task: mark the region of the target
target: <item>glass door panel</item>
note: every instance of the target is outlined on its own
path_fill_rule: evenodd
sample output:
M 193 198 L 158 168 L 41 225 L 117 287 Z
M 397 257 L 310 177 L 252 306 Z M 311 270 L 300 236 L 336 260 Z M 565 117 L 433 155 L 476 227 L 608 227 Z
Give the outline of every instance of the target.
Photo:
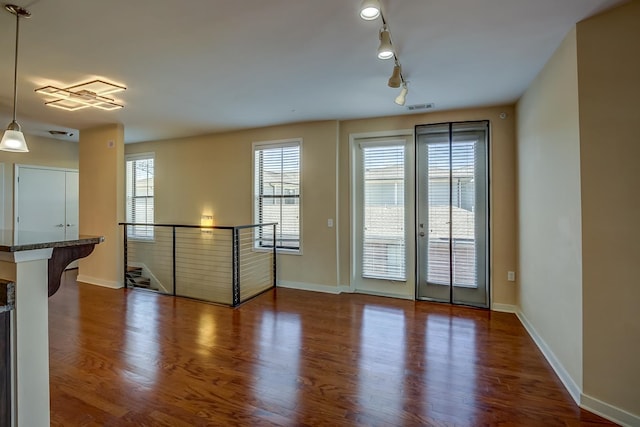
M 417 149 L 416 175 L 417 179 L 417 219 L 418 277 L 417 297 L 423 299 L 487 307 L 488 303 L 487 270 L 487 231 L 488 227 L 487 202 L 487 122 L 471 122 L 419 126 L 416 133 Z

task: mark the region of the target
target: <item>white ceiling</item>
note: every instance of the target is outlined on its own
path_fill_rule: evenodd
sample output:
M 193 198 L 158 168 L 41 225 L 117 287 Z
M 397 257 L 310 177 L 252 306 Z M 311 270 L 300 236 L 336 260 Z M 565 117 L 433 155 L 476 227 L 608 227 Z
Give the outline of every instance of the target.
M 25 132 L 45 135 L 49 129 L 74 131 L 88 127 L 117 122 L 125 124 L 125 142 L 136 142 L 311 120 L 360 118 L 410 113 L 393 102 L 398 90 L 386 86 L 394 63 L 376 58 L 380 20 L 365 22 L 358 17 L 359 0 L 16 0 L 12 3 L 28 8 L 33 18 L 21 21 L 20 39 L 18 120 Z M 511 103 L 518 99 L 575 23 L 621 0 L 383 0 L 384 12 L 409 85 L 408 105 L 434 102 L 437 110 Z M 124 103 L 126 108 L 111 112 L 95 109 L 68 112 L 44 106 L 45 98 L 33 90 L 48 83 L 63 87 L 89 80 L 98 77 L 126 85 L 127 91 L 114 95 Z M 0 67 L 0 127 L 8 125 L 11 116 L 15 16 L 0 10 L 0 52 L 4 52 Z

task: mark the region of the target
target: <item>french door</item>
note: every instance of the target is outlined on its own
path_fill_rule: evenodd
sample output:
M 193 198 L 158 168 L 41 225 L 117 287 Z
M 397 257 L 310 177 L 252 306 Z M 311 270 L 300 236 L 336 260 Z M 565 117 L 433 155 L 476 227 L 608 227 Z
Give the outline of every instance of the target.
M 488 121 L 424 125 L 416 127 L 416 173 L 417 295 L 418 299 L 437 301 L 485 307 L 489 306 L 488 271 Z
M 352 289 L 357 292 L 413 299 L 415 294 L 414 269 L 415 250 L 413 246 L 414 226 L 414 205 L 413 200 L 414 188 L 411 173 L 413 166 L 411 151 L 413 144 L 411 131 L 382 135 L 357 135 L 352 139 L 353 195 L 352 202 L 354 241 L 354 264 Z

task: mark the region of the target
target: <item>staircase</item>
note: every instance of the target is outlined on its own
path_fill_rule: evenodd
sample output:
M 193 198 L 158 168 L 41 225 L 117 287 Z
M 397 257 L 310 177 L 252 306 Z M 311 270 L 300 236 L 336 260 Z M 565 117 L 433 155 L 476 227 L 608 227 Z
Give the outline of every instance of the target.
M 143 270 L 141 267 L 137 267 L 127 266 L 126 277 L 127 287 L 134 287 L 141 288 L 150 289 L 151 283 L 150 278 L 143 276 Z

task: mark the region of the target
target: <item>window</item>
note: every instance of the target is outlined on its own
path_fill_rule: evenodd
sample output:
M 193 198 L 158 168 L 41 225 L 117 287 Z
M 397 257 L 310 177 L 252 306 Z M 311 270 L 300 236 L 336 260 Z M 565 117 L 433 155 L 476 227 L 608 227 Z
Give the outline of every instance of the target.
M 301 167 L 300 154 L 301 140 L 254 143 L 254 223 L 278 223 L 274 237 L 272 227 L 257 230 L 255 246 L 259 248 L 273 248 L 275 243 L 276 248 L 285 250 L 300 251 L 300 171 Z
M 403 145 L 368 145 L 362 144 L 364 207 L 363 212 L 362 277 L 404 281 L 406 277 L 405 268 L 406 262 L 405 225 L 405 149 Z
M 150 153 L 126 156 L 126 222 L 142 224 L 150 224 L 154 223 L 154 155 Z M 128 226 L 128 235 L 129 238 L 151 240 L 154 236 L 154 230 L 153 226 Z

